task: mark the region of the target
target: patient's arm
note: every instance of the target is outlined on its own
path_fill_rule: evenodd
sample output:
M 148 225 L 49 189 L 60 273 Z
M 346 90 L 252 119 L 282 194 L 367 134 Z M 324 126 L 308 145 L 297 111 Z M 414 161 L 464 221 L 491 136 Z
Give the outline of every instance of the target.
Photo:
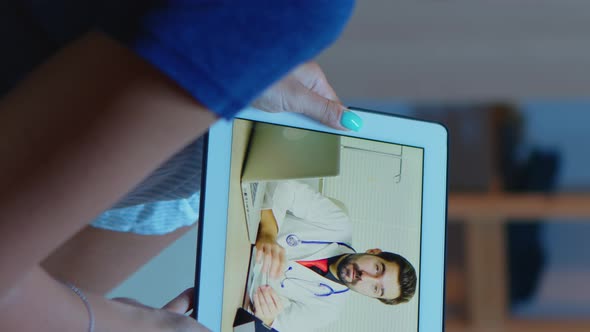
M 203 133 L 216 117 L 153 67 L 116 42 L 98 33 L 91 33 L 62 50 L 26 78 L 0 101 L 0 156 L 0 212 L 0 331 L 82 331 L 86 317 L 79 298 L 48 276 L 38 265 L 48 255 L 116 201 L 173 153 Z M 87 294 L 98 321 L 97 330 L 124 331 L 154 331 L 157 324 L 152 324 L 152 329 L 139 327 L 135 314 L 130 315 L 127 307 Z
M 130 51 L 100 33 L 91 33 L 62 50 L 25 79 L 0 101 L 0 151 L 3 158 L 0 164 L 0 205 L 1 217 L 0 266 L 4 267 L 0 274 L 0 298 L 4 296 L 50 253 L 114 203 L 171 155 L 203 133 L 216 117 L 170 80 Z

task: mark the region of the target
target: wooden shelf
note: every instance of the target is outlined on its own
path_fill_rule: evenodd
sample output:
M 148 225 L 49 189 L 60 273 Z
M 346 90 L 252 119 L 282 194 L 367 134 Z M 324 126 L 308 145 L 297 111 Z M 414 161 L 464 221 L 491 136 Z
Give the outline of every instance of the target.
M 456 306 L 461 302 L 465 312 L 464 316 L 450 316 L 445 322 L 447 332 L 590 332 L 590 320 L 518 320 L 510 317 L 509 310 L 507 270 L 506 235 L 504 227 L 505 223 L 521 220 L 537 220 L 544 221 L 548 218 L 555 218 L 559 220 L 584 221 L 590 219 L 590 193 L 563 193 L 555 194 L 519 193 L 504 193 L 500 191 L 492 191 L 488 193 L 453 193 L 449 195 L 448 215 L 450 221 L 461 222 L 464 226 L 463 240 L 465 257 L 464 265 L 460 270 L 455 267 L 449 269 L 447 277 L 448 304 Z
M 496 326 L 479 326 L 462 321 L 446 321 L 445 332 L 586 332 L 590 331 L 590 320 L 582 321 L 546 321 L 542 320 L 534 321 L 512 320 Z
M 497 222 L 504 223 L 508 219 L 529 219 L 554 218 L 582 219 L 590 217 L 590 193 L 535 194 L 531 193 L 522 194 L 504 193 L 481 194 L 453 193 L 449 195 L 448 214 L 450 219 L 460 219 L 470 222 Z

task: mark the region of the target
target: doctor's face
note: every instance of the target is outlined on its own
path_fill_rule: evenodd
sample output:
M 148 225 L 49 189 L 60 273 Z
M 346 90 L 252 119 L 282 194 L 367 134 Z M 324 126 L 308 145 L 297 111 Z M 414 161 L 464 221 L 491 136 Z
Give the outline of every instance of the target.
M 395 262 L 391 262 L 373 254 L 368 253 L 364 254 L 351 254 L 343 259 L 337 266 L 338 278 L 349 288 L 354 291 L 369 297 L 385 299 L 395 299 L 399 297 L 401 293 L 401 288 L 399 282 L 399 265 Z

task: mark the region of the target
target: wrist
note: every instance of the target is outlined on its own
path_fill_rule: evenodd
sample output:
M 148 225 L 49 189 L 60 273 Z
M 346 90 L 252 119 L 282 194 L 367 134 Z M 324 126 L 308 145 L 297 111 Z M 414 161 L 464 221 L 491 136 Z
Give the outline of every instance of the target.
M 64 285 L 70 288 L 72 292 L 76 294 L 80 299 L 85 307 L 88 314 L 88 327 L 87 331 L 91 332 L 95 332 L 95 321 L 94 312 L 92 307 L 87 297 L 81 289 L 70 283 L 64 283 Z
M 271 232 L 260 232 L 257 238 L 257 243 L 271 243 L 273 244 L 277 242 L 277 236 Z
M 261 210 L 261 220 L 259 226 L 259 235 L 268 238 L 272 238 L 276 240 L 278 233 L 278 226 L 273 213 L 271 209 Z

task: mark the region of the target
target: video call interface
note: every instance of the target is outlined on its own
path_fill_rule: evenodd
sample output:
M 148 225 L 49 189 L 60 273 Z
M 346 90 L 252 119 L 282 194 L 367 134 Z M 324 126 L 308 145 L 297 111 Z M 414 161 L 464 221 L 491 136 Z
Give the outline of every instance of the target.
M 246 120 L 236 119 L 233 127 L 229 202 L 222 321 L 222 331 L 355 331 L 418 331 L 420 244 L 422 209 L 423 149 L 419 148 Z

